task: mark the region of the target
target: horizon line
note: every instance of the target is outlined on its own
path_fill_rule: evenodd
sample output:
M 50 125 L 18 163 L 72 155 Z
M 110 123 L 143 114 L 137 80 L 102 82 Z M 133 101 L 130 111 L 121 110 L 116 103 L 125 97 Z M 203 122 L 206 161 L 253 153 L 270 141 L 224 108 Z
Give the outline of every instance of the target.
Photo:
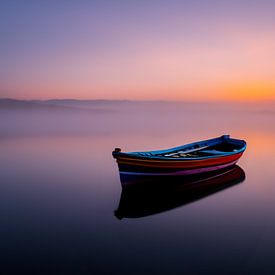
M 202 100 L 195 100 L 185 99 L 187 100 L 182 99 L 178 100 L 168 99 L 126 99 L 128 98 L 122 99 L 116 99 L 96 98 L 92 99 L 84 98 L 86 99 L 78 98 L 58 98 L 36 99 L 34 98 L 30 99 L 14 98 L 4 97 L 0 97 L 0 101 L 5 100 L 17 101 L 28 102 L 39 101 L 43 102 L 52 101 L 92 101 L 97 102 L 95 101 L 117 102 L 153 102 L 174 103 L 275 103 L 275 99 L 271 99 L 253 100 L 250 99 L 246 100 L 242 99 L 236 100 L 231 99 L 231 100 L 222 99 L 212 100 L 214 99 Z

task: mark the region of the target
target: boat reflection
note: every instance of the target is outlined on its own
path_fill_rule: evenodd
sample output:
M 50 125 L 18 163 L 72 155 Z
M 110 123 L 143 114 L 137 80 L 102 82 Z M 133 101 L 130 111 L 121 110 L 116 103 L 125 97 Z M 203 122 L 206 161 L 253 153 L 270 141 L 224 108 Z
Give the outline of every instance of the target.
M 115 212 L 115 216 L 119 219 L 126 218 L 137 218 L 155 214 L 169 210 L 193 202 L 240 183 L 244 181 L 245 177 L 245 172 L 238 166 L 237 165 L 217 172 L 213 172 L 202 175 L 186 177 L 162 177 L 127 176 L 121 174 L 122 191 L 118 208 Z

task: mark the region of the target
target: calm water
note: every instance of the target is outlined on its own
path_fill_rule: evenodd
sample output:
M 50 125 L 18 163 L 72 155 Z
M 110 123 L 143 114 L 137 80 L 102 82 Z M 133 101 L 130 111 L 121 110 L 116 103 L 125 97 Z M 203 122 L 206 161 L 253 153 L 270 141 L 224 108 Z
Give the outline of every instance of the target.
M 274 114 L 270 106 L 234 106 L 150 103 L 108 103 L 100 102 L 94 106 L 42 108 L 9 107 L 0 109 L 0 209 L 1 213 L 0 242 L 0 274 L 180 274 L 222 274 L 226 273 L 249 274 L 275 274 L 275 182 L 275 133 Z M 118 219 L 113 212 L 119 208 L 122 189 L 116 164 L 111 155 L 114 146 L 127 150 L 160 149 L 230 133 L 233 137 L 247 139 L 248 149 L 238 164 L 246 175 L 236 184 L 229 185 L 206 196 L 196 196 L 188 203 L 181 202 L 181 193 L 177 193 L 177 200 L 167 191 L 171 205 L 170 210 L 163 190 L 155 189 L 156 195 L 150 189 L 152 201 L 160 206 L 152 212 L 141 212 L 140 217 L 125 217 Z

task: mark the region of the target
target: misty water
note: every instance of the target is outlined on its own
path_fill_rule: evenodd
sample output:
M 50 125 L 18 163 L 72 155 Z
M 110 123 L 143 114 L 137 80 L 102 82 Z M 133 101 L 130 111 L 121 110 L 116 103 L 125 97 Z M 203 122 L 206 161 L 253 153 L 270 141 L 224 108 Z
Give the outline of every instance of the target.
M 275 270 L 275 182 L 275 130 L 273 105 L 240 104 L 140 102 L 122 102 L 102 101 L 81 102 L 67 101 L 37 102 L 17 102 L 3 101 L 0 105 L 0 207 L 1 214 L 0 241 L 0 274 L 7 274 L 208 274 L 234 273 L 239 274 L 274 274 Z M 176 194 L 179 202 L 173 205 L 173 196 L 169 198 L 172 207 L 165 207 L 165 189 L 150 191 L 148 200 L 161 206 L 150 212 L 140 208 L 140 215 L 116 217 L 115 212 L 119 207 L 122 190 L 117 165 L 111 154 L 115 146 L 127 151 L 146 150 L 168 148 L 198 140 L 224 135 L 247 140 L 247 150 L 238 163 L 243 172 L 241 179 L 221 190 L 180 202 L 181 196 L 185 196 L 184 192 Z M 162 192 L 161 199 L 157 192 Z

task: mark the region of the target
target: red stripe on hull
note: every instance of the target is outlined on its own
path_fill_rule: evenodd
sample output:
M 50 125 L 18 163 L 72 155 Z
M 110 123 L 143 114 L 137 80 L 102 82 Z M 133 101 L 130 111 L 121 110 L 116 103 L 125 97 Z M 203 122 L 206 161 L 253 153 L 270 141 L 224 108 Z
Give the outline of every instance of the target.
M 142 167 L 163 168 L 177 168 L 181 169 L 192 168 L 205 168 L 210 166 L 214 166 L 227 164 L 230 163 L 235 162 L 241 157 L 243 153 L 240 153 L 232 155 L 208 159 L 194 160 L 180 160 L 176 161 L 172 160 L 150 160 L 138 159 L 124 158 L 122 157 L 117 159 L 117 162 L 120 164 L 138 166 Z

